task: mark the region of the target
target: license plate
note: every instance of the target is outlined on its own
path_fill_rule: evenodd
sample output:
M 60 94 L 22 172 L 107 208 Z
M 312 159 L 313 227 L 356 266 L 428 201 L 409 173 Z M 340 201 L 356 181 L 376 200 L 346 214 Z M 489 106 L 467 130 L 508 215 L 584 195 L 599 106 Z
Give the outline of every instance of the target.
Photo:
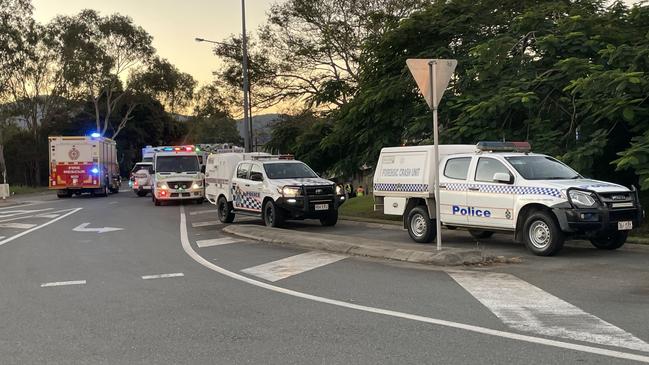
M 329 209 L 329 205 L 327 204 L 316 204 L 315 206 L 315 210 L 319 211 L 320 210 L 327 210 Z
M 632 221 L 622 221 L 618 222 L 618 230 L 631 230 L 633 227 Z

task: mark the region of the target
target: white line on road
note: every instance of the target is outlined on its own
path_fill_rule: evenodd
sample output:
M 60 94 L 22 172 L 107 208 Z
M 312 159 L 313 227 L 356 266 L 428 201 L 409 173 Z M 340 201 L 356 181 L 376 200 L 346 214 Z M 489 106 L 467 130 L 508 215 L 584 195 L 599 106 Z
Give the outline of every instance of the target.
M 339 261 L 349 256 L 328 253 L 324 252 L 313 251 L 293 256 L 279 260 L 241 270 L 243 272 L 273 282 L 283 279 L 308 271 Z
M 184 207 L 180 205 L 180 236 L 183 249 L 193 260 L 207 268 L 223 275 L 242 282 L 265 289 L 299 298 L 350 309 L 432 324 L 497 337 L 518 341 L 543 345 L 593 354 L 641 362 L 649 364 L 649 356 L 648 356 L 567 342 L 503 331 L 462 323 L 379 308 L 356 304 L 300 292 L 259 281 L 228 270 L 209 261 L 198 254 L 191 246 L 188 235 Z
M 524 332 L 529 332 L 541 335 L 594 343 L 602 345 L 622 347 L 634 350 L 649 352 L 649 344 L 627 332 L 597 317 L 510 274 L 477 272 L 454 272 L 448 274 L 458 283 L 506 324 L 512 328 Z
M 148 275 L 142 276 L 142 279 L 147 280 L 152 279 L 165 278 L 182 277 L 185 275 L 182 273 L 168 273 L 170 274 L 166 274 Z
M 191 224 L 193 228 L 199 227 L 212 226 L 220 225 L 223 224 L 219 221 L 206 221 L 204 222 L 195 222 Z
M 201 248 L 214 246 L 223 245 L 239 242 L 241 242 L 244 240 L 227 237 L 223 237 L 223 238 L 212 239 L 202 240 L 197 240 L 196 242 L 197 246 Z
M 59 214 L 40 214 L 33 217 L 38 218 L 49 218 L 47 219 L 55 218 L 59 216 Z
M 204 214 L 217 213 L 216 209 L 210 209 L 208 210 L 203 210 L 193 211 L 188 214 L 191 216 L 200 215 Z
M 47 209 L 31 210 L 15 210 L 0 212 L 0 220 L 1 218 L 0 222 L 3 222 L 11 220 L 19 219 L 24 217 L 9 219 L 4 220 L 6 218 L 18 216 L 27 214 L 51 210 L 54 208 L 45 208 Z
M 0 223 L 0 228 L 5 228 L 24 229 L 28 229 L 36 226 L 36 224 L 20 223 Z
M 52 282 L 46 283 L 44 283 L 39 286 L 43 287 L 64 286 L 69 285 L 84 285 L 86 284 L 86 280 L 78 280 L 76 281 Z
M 40 225 L 27 230 L 18 234 L 5 239 L 1 241 L 0 240 L 0 245 L 2 245 L 23 236 L 32 232 L 39 229 L 49 225 L 57 221 L 62 219 L 79 211 L 84 208 L 77 208 L 59 217 L 53 219 L 47 222 Z

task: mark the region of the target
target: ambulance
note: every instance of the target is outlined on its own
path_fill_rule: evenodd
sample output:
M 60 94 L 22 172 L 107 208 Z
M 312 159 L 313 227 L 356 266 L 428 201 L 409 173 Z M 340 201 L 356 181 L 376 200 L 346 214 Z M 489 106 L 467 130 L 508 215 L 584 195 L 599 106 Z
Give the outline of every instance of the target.
M 191 201 L 201 204 L 204 199 L 203 175 L 197 154 L 195 150 L 194 146 L 166 146 L 168 147 L 157 148 L 152 159 L 153 161 L 152 189 L 151 193 L 153 202 L 157 206 L 169 201 L 181 201 L 179 200 Z
M 121 183 L 116 151 L 116 144 L 112 139 L 101 137 L 98 133 L 94 133 L 90 136 L 48 136 L 49 146 L 49 189 L 56 190 L 58 198 L 63 198 L 90 192 L 92 195 L 107 196 L 109 192 L 118 194 Z
M 338 219 L 338 209 L 345 199 L 344 192 L 331 181 L 321 178 L 306 164 L 287 155 L 272 155 L 265 153 L 226 153 L 211 154 L 208 158 L 206 168 L 206 197 L 209 202 L 216 205 L 219 219 L 223 223 L 232 223 L 236 214 L 257 216 L 261 218 L 267 227 L 281 227 L 287 219 L 319 219 L 323 226 L 334 226 Z
M 597 249 L 614 250 L 624 245 L 630 230 L 638 227 L 644 215 L 635 187 L 628 188 L 617 184 L 585 178 L 567 165 L 550 156 L 530 152 L 531 146 L 525 142 L 480 142 L 476 145 L 440 145 L 439 184 L 440 196 L 436 198 L 434 191 L 433 146 L 415 146 L 382 148 L 373 181 L 375 208 L 385 214 L 402 216 L 404 227 L 415 242 L 430 243 L 436 235 L 436 218 L 440 219 L 443 226 L 449 229 L 464 228 L 476 239 L 487 239 L 497 232 L 510 232 L 516 241 L 523 242 L 532 253 L 543 256 L 553 255 L 560 251 L 566 239 L 575 238 L 588 239 Z M 435 201 L 439 198 L 440 214 L 435 211 Z

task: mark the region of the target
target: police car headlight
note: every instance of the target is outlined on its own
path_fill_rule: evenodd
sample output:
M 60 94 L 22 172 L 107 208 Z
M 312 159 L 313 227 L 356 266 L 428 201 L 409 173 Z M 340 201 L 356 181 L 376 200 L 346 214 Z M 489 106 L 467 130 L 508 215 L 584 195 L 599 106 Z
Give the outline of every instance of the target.
M 164 189 L 168 189 L 168 185 L 164 182 L 157 182 L 156 185 L 157 188 Z
M 202 182 L 200 179 L 199 181 L 195 181 L 192 186 L 193 189 L 200 189 L 198 188 L 202 187 Z
M 593 193 L 583 191 L 575 190 L 571 190 L 568 195 L 572 203 L 576 206 L 580 208 L 591 208 L 597 206 L 597 201 L 593 194 Z
M 282 195 L 285 197 L 295 197 L 300 195 L 301 193 L 301 188 L 297 187 L 286 186 L 282 188 Z

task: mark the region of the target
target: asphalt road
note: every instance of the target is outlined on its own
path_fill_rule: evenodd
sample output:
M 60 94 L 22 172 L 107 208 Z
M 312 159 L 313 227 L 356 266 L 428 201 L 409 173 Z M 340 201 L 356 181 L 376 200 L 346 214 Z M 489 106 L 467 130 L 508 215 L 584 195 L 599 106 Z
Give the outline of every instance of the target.
M 521 264 L 444 270 L 437 268 L 292 249 L 238 239 L 224 234 L 211 205 L 171 205 L 155 208 L 149 198 L 139 198 L 127 191 L 107 198 L 76 197 L 59 201 L 48 194 L 28 197 L 29 204 L 0 208 L 0 353 L 3 364 L 49 363 L 56 364 L 85 363 L 128 364 L 138 363 L 221 364 L 423 364 L 482 364 L 649 363 L 649 250 L 638 246 L 606 253 L 578 244 L 566 248 L 558 258 L 534 258 L 503 235 L 481 244 L 490 249 L 524 257 Z M 407 233 L 397 230 L 379 230 L 346 223 L 327 229 L 308 222 L 291 225 L 291 229 L 398 240 L 407 238 Z M 457 245 L 476 245 L 467 235 L 458 232 L 446 234 Z M 246 217 L 238 217 L 234 224 L 259 224 Z

